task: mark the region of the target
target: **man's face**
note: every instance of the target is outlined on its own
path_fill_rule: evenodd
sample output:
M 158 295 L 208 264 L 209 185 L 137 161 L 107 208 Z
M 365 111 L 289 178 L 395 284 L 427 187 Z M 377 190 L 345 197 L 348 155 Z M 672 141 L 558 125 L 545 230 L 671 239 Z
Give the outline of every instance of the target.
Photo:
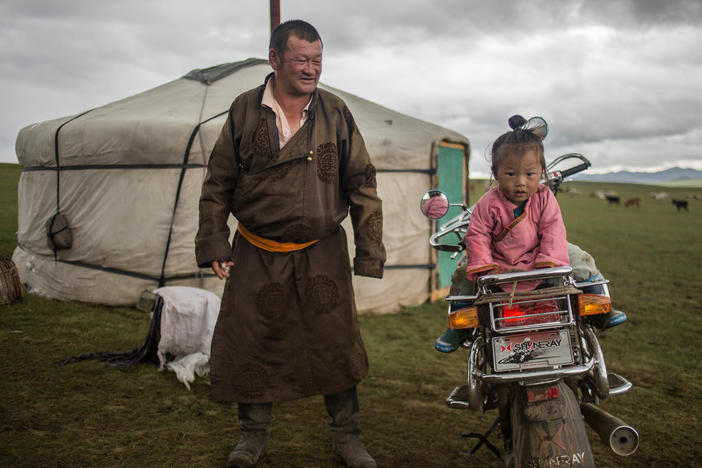
M 316 89 L 322 69 L 322 45 L 320 40 L 309 42 L 292 35 L 288 39 L 286 51 L 281 58 L 272 48 L 269 53 L 269 59 L 275 71 L 275 81 L 276 91 L 295 96 L 309 95 Z

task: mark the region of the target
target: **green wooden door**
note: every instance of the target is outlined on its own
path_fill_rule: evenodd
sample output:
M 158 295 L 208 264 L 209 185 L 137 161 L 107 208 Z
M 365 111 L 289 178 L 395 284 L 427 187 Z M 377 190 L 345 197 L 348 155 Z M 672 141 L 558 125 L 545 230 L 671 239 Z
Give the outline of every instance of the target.
M 447 195 L 451 203 L 467 203 L 466 195 L 467 181 L 467 151 L 463 145 L 444 142 L 441 142 L 438 147 L 436 166 L 436 188 L 440 190 Z M 451 278 L 461 255 L 452 260 L 450 252 L 438 252 L 437 262 L 438 266 L 438 289 L 443 289 L 450 286 Z M 461 207 L 450 207 L 449 211 L 446 216 L 437 221 L 437 227 L 460 213 Z M 458 244 L 459 239 L 455 236 L 446 236 L 441 240 L 446 243 Z

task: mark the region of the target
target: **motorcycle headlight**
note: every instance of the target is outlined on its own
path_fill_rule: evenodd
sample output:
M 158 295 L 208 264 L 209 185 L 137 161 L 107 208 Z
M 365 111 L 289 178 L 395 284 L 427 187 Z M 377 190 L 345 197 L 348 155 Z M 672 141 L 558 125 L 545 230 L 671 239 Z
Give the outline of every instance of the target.
M 609 296 L 594 294 L 581 294 L 578 296 L 579 314 L 582 316 L 605 314 L 610 312 L 611 308 L 611 300 Z

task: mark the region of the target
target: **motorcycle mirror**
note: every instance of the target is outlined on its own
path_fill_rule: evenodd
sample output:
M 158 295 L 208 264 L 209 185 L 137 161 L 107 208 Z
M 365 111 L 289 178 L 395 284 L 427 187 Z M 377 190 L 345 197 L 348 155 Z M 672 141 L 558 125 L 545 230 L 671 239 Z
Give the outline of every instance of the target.
M 438 190 L 430 190 L 425 193 L 421 200 L 420 204 L 422 213 L 427 217 L 431 219 L 438 219 L 444 216 L 448 212 L 449 206 L 449 201 L 447 196 L 442 192 Z
M 548 125 L 546 121 L 541 117 L 537 116 L 531 118 L 524 124 L 519 128 L 529 131 L 543 139 L 548 135 Z

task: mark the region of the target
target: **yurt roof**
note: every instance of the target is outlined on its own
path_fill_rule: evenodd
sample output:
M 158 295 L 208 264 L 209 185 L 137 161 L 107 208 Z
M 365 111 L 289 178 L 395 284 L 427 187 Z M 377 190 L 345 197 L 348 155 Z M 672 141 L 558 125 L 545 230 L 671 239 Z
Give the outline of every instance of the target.
M 182 77 L 149 90 L 76 115 L 48 121 L 26 127 L 19 132 L 16 148 L 18 158 L 23 168 L 57 166 L 57 154 L 60 167 L 81 166 L 146 165 L 205 164 L 209 155 L 202 149 L 212 147 L 224 121 L 230 104 L 237 95 L 261 84 L 271 69 L 266 60 L 251 58 L 245 60 L 191 71 Z M 467 139 L 458 133 L 389 109 L 354 95 L 320 83 L 320 88 L 330 90 L 344 99 L 354 116 L 377 169 L 414 168 L 425 169 L 428 163 L 426 142 L 445 139 L 468 144 Z

